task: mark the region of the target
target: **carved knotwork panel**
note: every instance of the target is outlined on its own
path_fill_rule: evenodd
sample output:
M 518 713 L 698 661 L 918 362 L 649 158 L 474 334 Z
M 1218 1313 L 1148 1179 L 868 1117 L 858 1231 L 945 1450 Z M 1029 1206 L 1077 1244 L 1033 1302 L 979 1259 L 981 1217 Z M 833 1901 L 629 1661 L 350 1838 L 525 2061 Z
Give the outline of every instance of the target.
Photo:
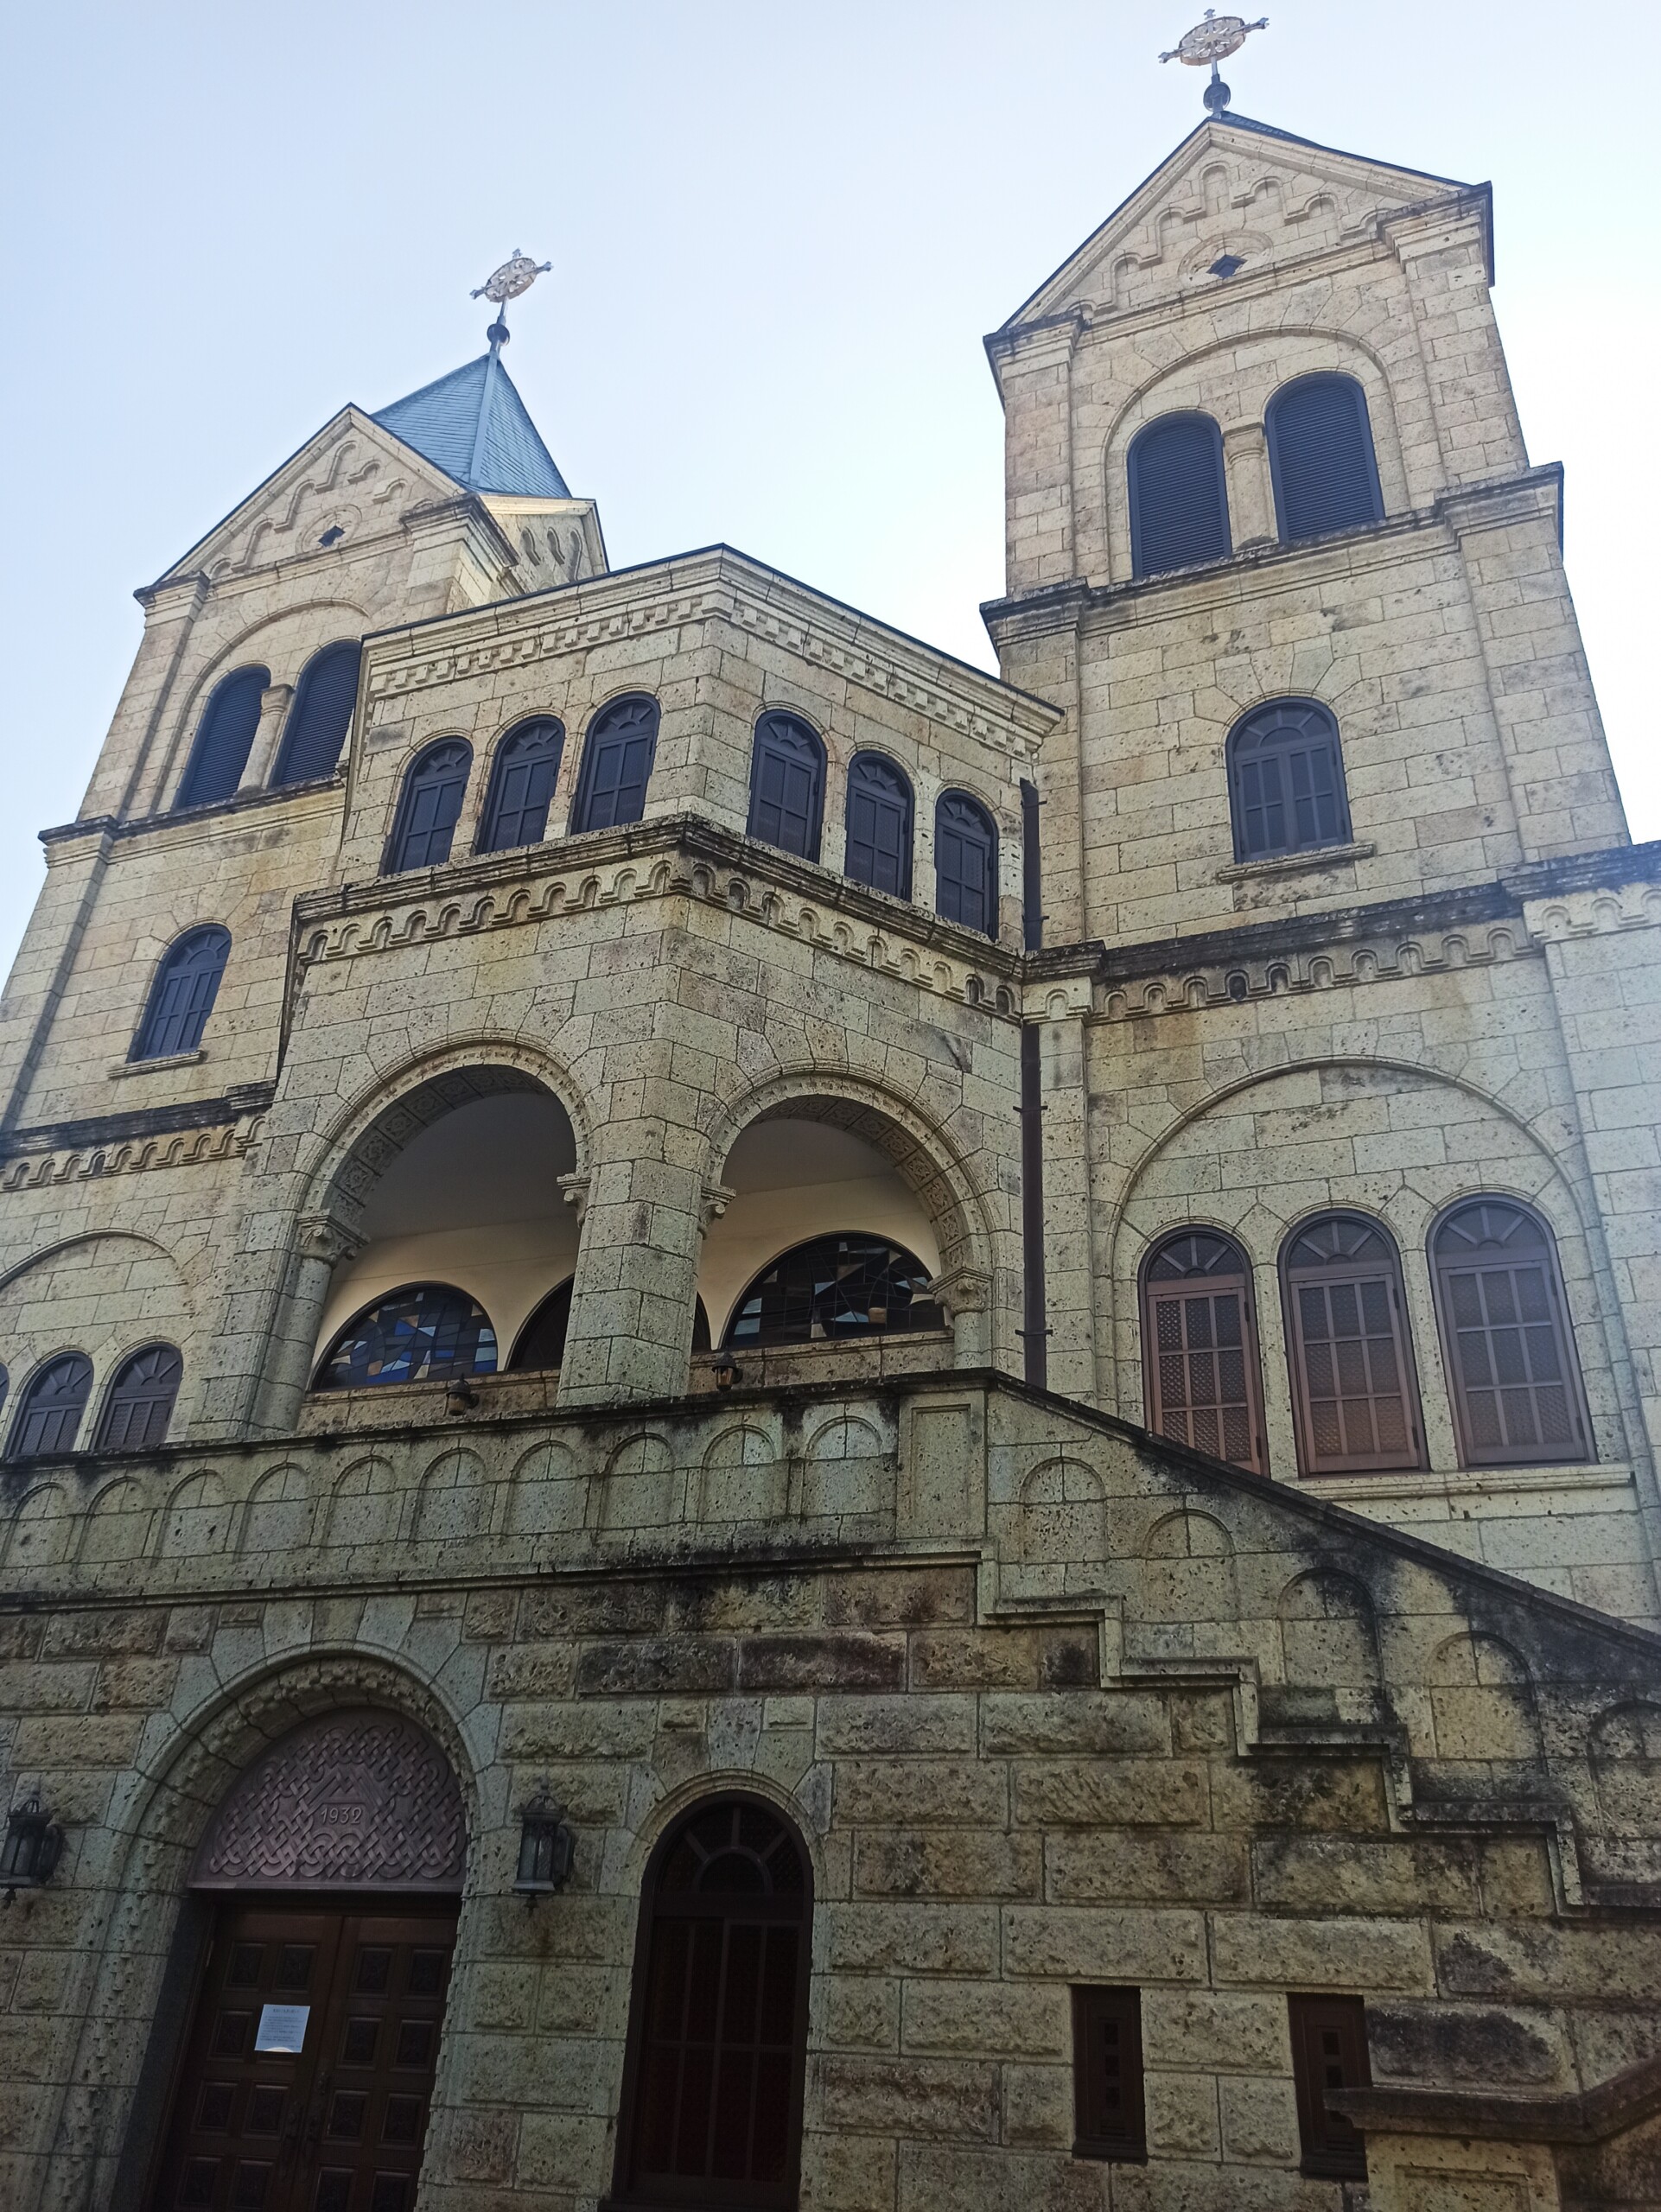
M 242 1777 L 220 1809 L 196 1856 L 191 1883 L 196 1888 L 315 1890 L 370 1886 L 383 1890 L 455 1891 L 461 1889 L 467 1840 L 463 1808 L 455 1777 L 445 1757 L 420 1728 L 388 1713 L 362 1711 L 313 1720 L 289 1735 Z

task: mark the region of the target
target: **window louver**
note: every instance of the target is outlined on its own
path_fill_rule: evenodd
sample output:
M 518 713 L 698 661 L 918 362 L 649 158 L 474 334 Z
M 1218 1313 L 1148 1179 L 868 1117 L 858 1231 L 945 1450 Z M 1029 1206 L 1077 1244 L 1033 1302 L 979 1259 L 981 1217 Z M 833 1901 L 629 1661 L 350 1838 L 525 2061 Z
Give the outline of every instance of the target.
M 268 669 L 251 666 L 233 671 L 215 688 L 204 711 L 193 749 L 175 801 L 178 810 L 220 802 L 233 795 L 239 785 L 258 725 L 263 694 L 271 681 Z
M 430 747 L 414 761 L 407 774 L 386 870 L 387 874 L 445 864 L 449 859 L 455 828 L 460 815 L 471 762 L 471 748 L 463 740 L 443 740 Z
M 272 780 L 273 785 L 286 785 L 330 776 L 336 767 L 355 702 L 360 654 L 358 644 L 346 640 L 326 647 L 312 658 L 301 675 Z
M 996 827 L 986 810 L 964 792 L 946 791 L 937 804 L 935 832 L 936 905 L 940 916 L 995 938 L 997 925 L 997 844 Z
M 773 711 L 762 716 L 755 728 L 748 835 L 781 850 L 815 861 L 819 857 L 824 768 L 824 751 L 816 734 L 797 717 Z
M 126 1361 L 115 1376 L 99 1426 L 96 1448 L 108 1452 L 137 1452 L 152 1449 L 164 1441 L 182 1376 L 182 1360 L 176 1348 L 161 1344 L 138 1352 Z
M 23 1394 L 8 1456 L 14 1461 L 72 1452 L 91 1388 L 92 1374 L 91 1360 L 77 1351 L 58 1356 L 38 1372 Z
M 847 796 L 845 870 L 850 879 L 905 899 L 911 895 L 913 809 L 911 786 L 901 770 L 878 753 L 856 754 L 850 768 Z
M 1378 523 L 1384 514 L 1365 396 L 1353 378 L 1321 376 L 1300 380 L 1277 393 L 1268 410 L 1267 426 L 1280 534 L 1286 543 Z
M 1162 417 L 1140 433 L 1130 448 L 1129 470 L 1134 567 L 1137 576 L 1149 576 L 1228 556 L 1231 550 L 1221 434 L 1212 416 L 1196 413 Z
M 579 794 L 570 825 L 573 834 L 640 821 L 654 757 L 659 716 L 656 701 L 640 696 L 614 701 L 595 720 L 588 734 L 581 771 Z
M 231 946 L 230 933 L 220 925 L 210 925 L 186 933 L 169 948 L 157 970 L 143 1021 L 129 1058 L 134 1060 L 158 1058 L 195 1051 L 200 1046 L 226 967 Z
M 481 853 L 516 849 L 543 842 L 560 764 L 564 734 L 563 725 L 553 717 L 539 717 L 509 733 L 498 749 L 477 849 Z

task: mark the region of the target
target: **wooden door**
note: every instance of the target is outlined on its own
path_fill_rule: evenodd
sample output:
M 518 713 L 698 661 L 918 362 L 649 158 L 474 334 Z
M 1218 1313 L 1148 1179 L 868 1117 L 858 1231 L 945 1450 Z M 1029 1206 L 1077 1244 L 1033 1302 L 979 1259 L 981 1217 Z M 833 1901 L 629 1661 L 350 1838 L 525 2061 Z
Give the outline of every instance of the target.
M 169 2134 L 152 2212 L 410 2212 L 424 2140 L 455 1929 L 455 1909 L 349 1910 L 239 1901 L 221 1910 L 175 2097 Z

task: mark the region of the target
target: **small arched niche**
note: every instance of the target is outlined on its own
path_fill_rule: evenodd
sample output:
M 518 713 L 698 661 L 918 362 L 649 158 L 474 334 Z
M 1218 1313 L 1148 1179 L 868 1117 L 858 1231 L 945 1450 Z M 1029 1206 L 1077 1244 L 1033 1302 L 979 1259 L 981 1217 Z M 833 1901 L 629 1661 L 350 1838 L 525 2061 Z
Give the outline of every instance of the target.
M 505 1354 L 553 1289 L 574 1274 L 579 1224 L 560 1185 L 576 1166 L 576 1137 L 566 1109 L 550 1091 L 524 1077 L 494 1084 L 513 1071 L 479 1070 L 464 1088 L 442 1077 L 398 1105 L 389 1143 L 366 1141 L 353 1167 L 361 1246 L 334 1269 L 317 1338 L 318 1359 L 352 1316 L 382 1294 L 416 1281 L 451 1284 L 479 1302 Z M 414 1130 L 396 1151 L 391 1147 L 414 1122 Z
M 704 1240 L 698 1286 L 714 1343 L 722 1343 L 743 1293 L 781 1255 L 817 1239 L 853 1234 L 888 1241 L 915 1256 L 932 1277 L 941 1271 L 941 1237 L 916 1189 L 869 1133 L 821 1120 L 805 1111 L 763 1118 L 743 1130 L 728 1155 L 720 1180 L 731 1195 Z

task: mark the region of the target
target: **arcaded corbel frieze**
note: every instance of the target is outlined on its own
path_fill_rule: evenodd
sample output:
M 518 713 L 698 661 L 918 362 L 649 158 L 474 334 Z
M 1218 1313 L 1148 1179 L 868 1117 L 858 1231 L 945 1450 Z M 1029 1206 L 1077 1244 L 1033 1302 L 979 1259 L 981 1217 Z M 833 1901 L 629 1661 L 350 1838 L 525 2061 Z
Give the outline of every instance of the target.
M 558 1176 L 556 1180 L 563 1202 L 570 1208 L 580 1224 L 584 1217 L 589 1199 L 591 1179 L 589 1173 L 579 1171 Z
M 1583 891 L 1547 900 L 1525 900 L 1523 917 L 1531 939 L 1541 944 L 1661 926 L 1661 887 L 1652 883 L 1636 883 Z

